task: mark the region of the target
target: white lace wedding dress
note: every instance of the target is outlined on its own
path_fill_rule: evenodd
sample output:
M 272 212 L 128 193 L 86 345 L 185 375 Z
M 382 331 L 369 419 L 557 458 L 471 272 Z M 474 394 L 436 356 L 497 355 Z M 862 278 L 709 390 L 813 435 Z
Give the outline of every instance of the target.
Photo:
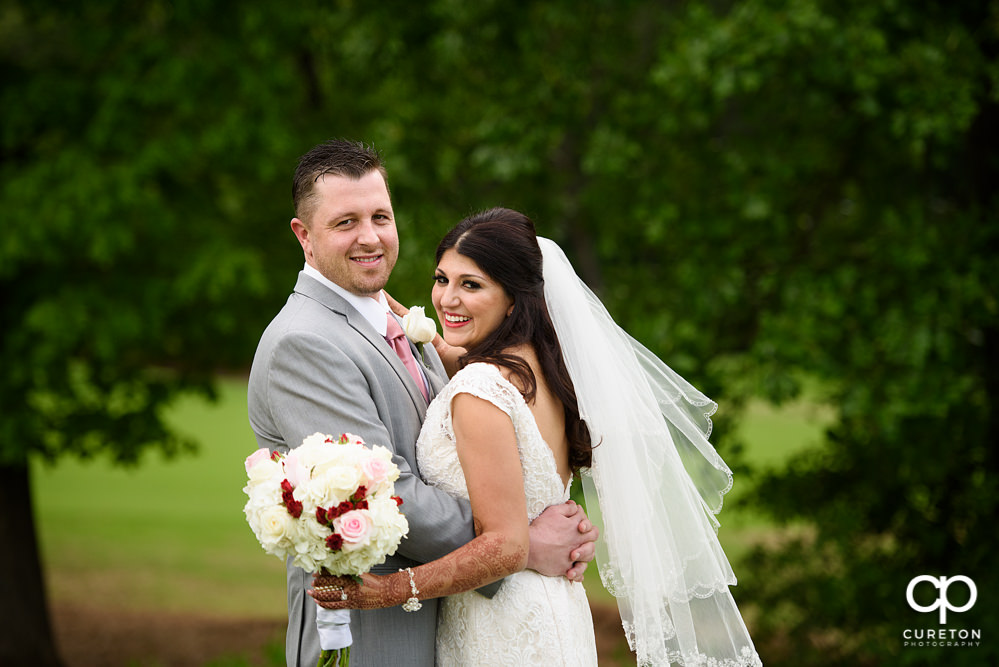
M 438 666 L 507 665 L 519 667 L 529 665 L 578 667 L 597 664 L 593 624 L 583 585 L 563 578 L 545 577 L 529 569 L 506 578 L 491 600 L 473 591 L 443 599 L 438 618 L 437 661 Z M 456 449 L 452 425 L 451 401 L 458 393 L 468 393 L 493 403 L 511 417 L 514 426 L 523 470 L 528 519 L 533 521 L 547 506 L 566 502 L 570 492 L 562 483 L 552 452 L 543 439 L 530 410 L 521 395 L 494 365 L 473 363 L 460 370 L 430 405 L 417 445 L 419 471 L 427 482 L 454 495 L 467 498 L 468 493 Z

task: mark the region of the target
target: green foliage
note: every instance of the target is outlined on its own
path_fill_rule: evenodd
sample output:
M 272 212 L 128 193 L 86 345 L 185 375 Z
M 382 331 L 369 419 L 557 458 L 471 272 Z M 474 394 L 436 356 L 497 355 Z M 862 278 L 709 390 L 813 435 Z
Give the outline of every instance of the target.
M 794 542 L 760 550 L 755 567 L 781 576 L 747 579 L 739 597 L 762 604 L 758 637 L 778 659 L 786 651 L 799 664 L 854 664 L 927 660 L 931 653 L 901 652 L 899 632 L 921 621 L 904 606 L 904 584 L 917 573 L 966 574 L 984 590 L 999 588 L 990 564 L 996 503 L 999 317 L 996 127 L 999 122 L 999 3 L 796 0 L 664 3 L 650 2 L 498 2 L 342 2 L 287 6 L 276 3 L 101 3 L 74 9 L 14 1 L 0 10 L 1 135 L 0 360 L 0 451 L 10 460 L 26 451 L 91 453 L 107 446 L 121 460 L 134 460 L 145 444 L 179 445 L 160 420 L 160 408 L 179 390 L 209 390 L 212 369 L 248 363 L 257 335 L 288 292 L 301 257 L 288 229 L 288 185 L 296 156 L 323 138 L 349 136 L 372 141 L 386 154 L 404 249 L 390 288 L 403 303 L 428 303 L 431 251 L 445 229 L 473 209 L 502 204 L 523 210 L 566 248 L 580 271 L 626 328 L 724 406 L 740 406 L 753 394 L 779 402 L 797 397 L 807 377 L 837 413 L 823 445 L 759 479 L 757 501 L 780 518 L 813 525 Z M 963 618 L 970 626 L 996 627 L 997 605 L 984 596 Z M 946 656 L 954 664 L 994 660 L 995 646 Z M 719 441 L 729 459 L 736 442 Z
M 241 32 L 252 28 L 252 10 L 233 23 L 180 4 L 91 3 L 77 8 L 7 3 L 0 14 L 3 128 L 0 150 L 0 204 L 5 216 L 0 248 L 0 288 L 5 296 L 0 315 L 4 332 L 0 352 L 4 376 L 0 388 L 0 458 L 20 462 L 30 450 L 52 459 L 64 451 L 86 456 L 107 448 L 121 461 L 134 461 L 143 447 L 158 443 L 171 452 L 188 444 L 163 428 L 161 407 L 181 390 L 211 393 L 211 375 L 217 368 L 244 365 L 253 348 L 246 326 L 260 321 L 259 312 L 278 304 L 269 273 L 271 262 L 294 267 L 294 250 L 268 240 L 279 238 L 277 221 L 290 218 L 282 178 L 300 146 L 286 123 L 281 91 L 296 88 L 285 67 L 263 67 L 269 53 L 246 53 Z
M 823 449 L 800 454 L 788 469 L 770 472 L 759 483 L 759 501 L 781 519 L 807 518 L 817 530 L 776 550 L 761 547 L 751 567 L 778 575 L 750 580 L 749 596 L 775 613 L 760 616 L 763 635 L 782 639 L 774 644 L 775 657 L 808 664 L 877 664 L 892 654 L 899 664 L 937 663 L 980 664 L 997 654 L 995 645 L 972 652 L 902 650 L 902 629 L 932 625 L 904 605 L 905 586 L 917 573 L 967 574 L 985 591 L 995 588 L 993 518 L 996 507 L 996 346 L 999 340 L 994 264 L 999 236 L 996 198 L 990 186 L 999 174 L 994 150 L 996 126 L 996 2 L 974 11 L 943 6 L 904 7 L 895 3 L 745 3 L 719 16 L 693 7 L 685 35 L 655 69 L 666 93 L 691 103 L 681 123 L 701 145 L 696 183 L 721 185 L 717 199 L 677 198 L 705 223 L 697 231 L 723 244 L 717 274 L 730 276 L 733 299 L 719 313 L 733 328 L 707 341 L 738 354 L 718 362 L 719 369 L 753 367 L 764 375 L 760 386 L 776 400 L 795 393 L 799 373 L 818 378 L 838 417 Z M 999 613 L 996 602 L 983 599 L 961 621 L 967 627 L 992 627 Z M 700 271 L 690 272 L 700 281 L 713 280 Z

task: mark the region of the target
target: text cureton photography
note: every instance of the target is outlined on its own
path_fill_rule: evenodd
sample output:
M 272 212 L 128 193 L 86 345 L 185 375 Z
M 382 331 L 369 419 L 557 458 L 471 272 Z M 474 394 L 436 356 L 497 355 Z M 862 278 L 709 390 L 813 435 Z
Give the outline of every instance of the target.
M 915 628 L 908 628 L 903 631 L 903 645 L 909 647 L 943 647 L 951 646 L 955 647 L 976 646 L 981 645 L 981 629 Z
M 917 612 L 926 613 L 937 611 L 939 623 L 944 626 L 948 621 L 947 612 L 960 613 L 968 611 L 975 605 L 978 597 L 977 588 L 973 580 L 964 575 L 935 577 L 928 575 L 920 575 L 910 580 L 906 590 L 906 599 L 910 607 Z M 982 634 L 980 628 L 925 627 L 903 629 L 902 638 L 904 647 L 976 647 L 981 645 Z M 967 600 L 957 604 L 952 603 L 949 596 L 950 586 L 955 583 L 967 589 Z M 925 595 L 930 586 L 935 590 L 935 598 L 928 604 L 921 604 L 917 597 Z M 917 593 L 917 589 L 922 589 L 923 593 Z

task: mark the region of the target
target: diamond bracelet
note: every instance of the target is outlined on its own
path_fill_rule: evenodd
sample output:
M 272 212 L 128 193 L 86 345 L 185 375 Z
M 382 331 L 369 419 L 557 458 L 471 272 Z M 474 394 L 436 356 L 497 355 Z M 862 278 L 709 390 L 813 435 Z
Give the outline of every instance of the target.
M 406 571 L 409 575 L 410 585 L 412 596 L 405 601 L 402 605 L 403 610 L 407 612 L 414 612 L 419 610 L 422 606 L 418 598 L 419 591 L 416 586 L 413 572 L 411 567 L 398 570 L 401 572 Z

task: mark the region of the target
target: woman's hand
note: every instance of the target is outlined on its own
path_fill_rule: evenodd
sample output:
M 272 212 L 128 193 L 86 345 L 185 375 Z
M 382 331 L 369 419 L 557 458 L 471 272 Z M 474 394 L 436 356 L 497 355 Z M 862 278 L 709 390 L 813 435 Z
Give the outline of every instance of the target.
M 445 370 L 450 378 L 458 371 L 458 359 L 467 352 L 465 348 L 450 346 L 438 332 L 431 343 L 444 364 Z M 391 310 L 400 317 L 404 317 L 409 312 L 409 308 L 404 306 L 392 297 L 387 291 L 383 290 L 387 302 Z
M 351 578 L 320 574 L 314 576 L 313 589 L 306 591 L 315 600 L 318 605 L 327 609 L 372 609 L 396 606 L 407 600 L 408 592 L 406 574 L 401 577 L 397 574 L 380 576 L 368 574 L 363 575 L 361 585 Z
M 453 346 L 446 343 L 441 335 L 437 334 L 432 342 L 435 349 L 442 362 L 449 377 L 453 377 L 455 373 L 459 370 L 458 361 L 460 357 L 466 353 L 466 349 L 461 347 Z
M 386 290 L 382 290 L 382 291 L 391 310 L 400 317 L 404 317 L 409 311 L 408 307 L 404 306 L 392 297 Z

